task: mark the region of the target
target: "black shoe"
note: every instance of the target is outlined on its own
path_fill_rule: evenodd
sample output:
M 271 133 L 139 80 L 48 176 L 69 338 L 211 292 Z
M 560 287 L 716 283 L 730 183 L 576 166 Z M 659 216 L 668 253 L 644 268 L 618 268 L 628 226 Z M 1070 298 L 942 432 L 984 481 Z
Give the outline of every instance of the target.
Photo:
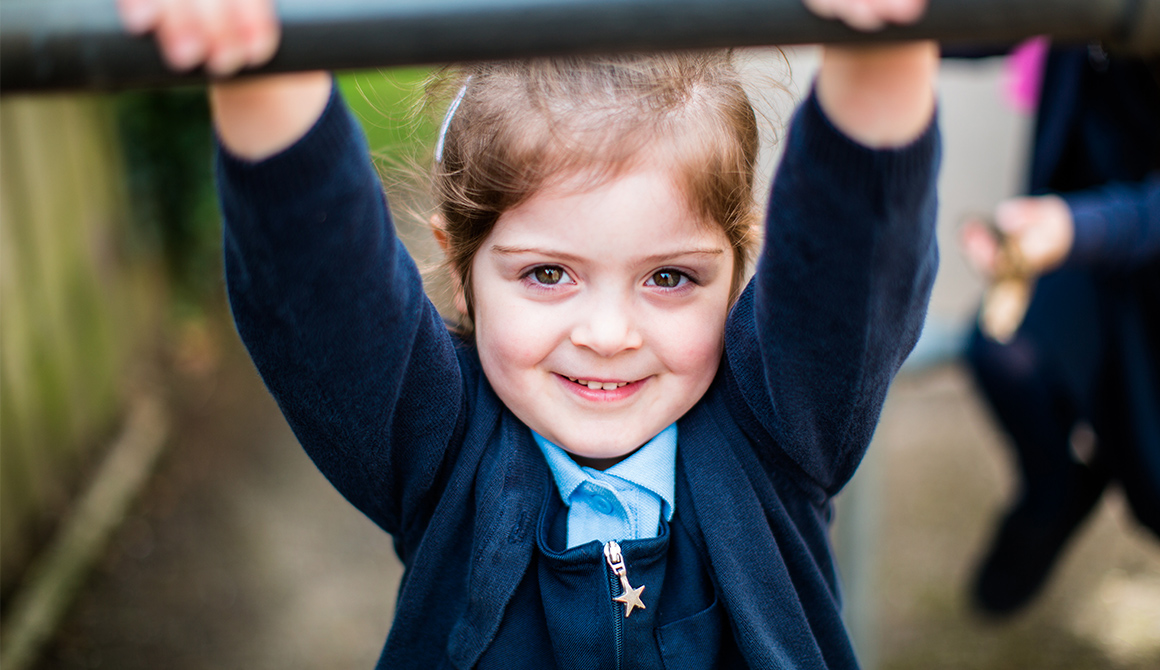
M 1059 512 L 1047 518 L 1042 514 L 1033 514 L 1031 505 L 1024 499 L 1005 516 L 987 554 L 976 574 L 972 592 L 974 606 L 984 613 L 997 616 L 1013 614 L 1029 603 L 1043 586 L 1054 564 L 1074 531 L 1093 509 L 1108 481 L 1107 477 L 1077 463 L 1071 493 Z

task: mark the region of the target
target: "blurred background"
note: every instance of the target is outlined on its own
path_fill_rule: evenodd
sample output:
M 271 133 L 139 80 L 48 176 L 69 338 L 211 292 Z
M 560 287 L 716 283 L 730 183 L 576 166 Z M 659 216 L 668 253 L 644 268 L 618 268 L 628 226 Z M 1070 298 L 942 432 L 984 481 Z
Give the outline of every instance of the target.
M 232 331 L 220 265 L 220 226 L 213 192 L 211 130 L 203 91 L 184 89 L 107 95 L 6 96 L 0 104 L 0 312 L 0 627 L 5 655 L 28 637 L 46 642 L 14 668 L 372 668 L 389 627 L 400 570 L 388 537 L 342 500 L 302 454 Z M 957 252 L 956 229 L 966 212 L 985 211 L 1022 188 L 1032 118 L 1005 103 L 1002 58 L 944 64 L 940 108 L 944 142 L 939 230 L 942 262 L 924 338 L 892 389 L 869 457 L 839 501 L 834 540 L 845 582 L 847 619 L 866 668 L 1160 668 L 1160 543 L 1133 523 L 1118 492 L 1112 490 L 1069 547 L 1040 597 L 1024 612 L 1004 620 L 973 614 L 966 596 L 968 579 L 1013 488 L 1008 448 L 956 357 L 982 289 Z M 363 123 L 397 212 L 423 212 L 408 168 L 429 155 L 438 118 L 413 113 L 426 71 L 411 69 L 345 74 L 339 83 Z M 745 51 L 741 55 L 771 137 L 777 137 L 818 62 L 816 48 Z M 421 215 L 402 215 L 401 234 L 421 263 L 437 261 Z M 778 153 L 771 148 L 762 163 L 771 171 Z

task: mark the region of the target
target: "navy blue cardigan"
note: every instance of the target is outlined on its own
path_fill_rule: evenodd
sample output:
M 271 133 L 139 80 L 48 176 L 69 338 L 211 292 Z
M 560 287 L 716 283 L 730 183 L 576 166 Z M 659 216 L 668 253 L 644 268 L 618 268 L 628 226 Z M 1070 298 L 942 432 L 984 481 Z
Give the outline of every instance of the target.
M 229 295 L 240 335 L 296 435 L 322 472 L 354 505 L 393 536 L 405 570 L 380 667 L 552 667 L 552 659 L 498 658 L 488 653 L 502 627 L 526 602 L 512 596 L 527 586 L 539 557 L 535 533 L 553 482 L 526 426 L 503 407 L 488 385 L 471 344 L 453 337 L 425 294 L 419 273 L 397 236 L 358 126 L 334 94 L 322 118 L 300 142 L 277 156 L 253 165 L 220 152 L 218 165 Z M 871 151 L 833 129 L 812 95 L 797 113 L 770 201 L 765 245 L 754 277 L 730 313 L 720 372 L 704 398 L 679 421 L 677 517 L 700 556 L 733 642 L 752 668 L 843 668 L 857 665 L 840 616 L 839 586 L 827 536 L 831 498 L 852 475 L 871 438 L 889 383 L 919 335 L 938 261 L 934 235 L 938 141 L 936 126 L 902 150 Z M 666 655 L 670 667 L 703 650 Z

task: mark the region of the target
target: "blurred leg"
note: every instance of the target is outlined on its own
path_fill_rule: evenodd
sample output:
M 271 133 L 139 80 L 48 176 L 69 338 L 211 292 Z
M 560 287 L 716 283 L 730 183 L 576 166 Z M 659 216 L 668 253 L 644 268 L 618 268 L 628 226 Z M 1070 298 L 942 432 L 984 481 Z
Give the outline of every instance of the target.
M 1006 513 L 975 578 L 974 599 L 982 610 L 997 614 L 1013 612 L 1029 602 L 1039 590 L 1072 533 L 1093 508 L 1109 479 L 1100 459 L 1090 465 L 1079 462 L 1072 454 L 1071 435 L 1078 422 L 1085 418 L 1100 365 L 1100 336 L 1094 290 L 1084 277 L 1058 272 L 1041 280 L 1023 326 L 1009 345 L 998 344 L 975 332 L 968 348 L 968 361 L 983 394 L 1013 446 L 1019 471 L 1018 489 L 1013 506 Z
M 1111 423 L 1101 430 L 1101 436 L 1106 435 L 1105 444 L 1115 440 L 1106 451 L 1108 466 L 1117 482 L 1121 485 L 1132 513 L 1138 522 L 1151 531 L 1160 540 L 1160 451 L 1155 440 L 1150 442 L 1139 439 L 1132 423 L 1123 421 Z M 1160 417 L 1160 407 L 1155 410 Z
M 1117 317 L 1111 349 L 1113 358 L 1096 397 L 1094 424 L 1103 444 L 1107 462 L 1115 479 L 1122 485 L 1134 517 L 1160 539 L 1160 376 L 1157 369 L 1157 359 L 1160 355 L 1160 344 L 1140 317 L 1137 305 L 1146 303 L 1125 290 L 1112 292 L 1110 313 Z

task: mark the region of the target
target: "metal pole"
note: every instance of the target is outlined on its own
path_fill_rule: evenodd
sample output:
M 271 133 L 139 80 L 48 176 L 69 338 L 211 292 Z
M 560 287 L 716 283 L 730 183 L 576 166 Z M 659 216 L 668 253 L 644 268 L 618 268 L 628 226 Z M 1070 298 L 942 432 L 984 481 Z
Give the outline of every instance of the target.
M 1032 35 L 1047 34 L 1062 42 L 1098 40 L 1142 53 L 1160 53 L 1160 0 L 933 0 L 924 18 L 916 24 L 865 35 L 808 13 L 799 0 L 278 0 L 285 33 L 280 50 L 262 72 L 326 69 L 337 70 L 570 53 L 933 38 L 944 42 L 1004 45 Z M 0 93 L 70 89 L 109 89 L 189 84 L 205 80 L 202 72 L 179 75 L 166 70 L 151 40 L 122 33 L 113 0 L 1 0 L 0 5 Z

